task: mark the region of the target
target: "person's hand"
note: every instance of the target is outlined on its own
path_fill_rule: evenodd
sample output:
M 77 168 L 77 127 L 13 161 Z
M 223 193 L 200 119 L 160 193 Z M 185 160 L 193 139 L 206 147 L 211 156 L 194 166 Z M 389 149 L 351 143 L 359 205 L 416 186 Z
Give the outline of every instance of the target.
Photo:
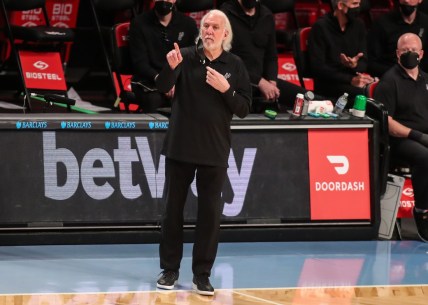
M 178 45 L 177 43 L 174 43 L 174 50 L 172 50 L 166 55 L 167 61 L 171 69 L 173 70 L 181 63 L 183 59 Z
M 356 76 L 352 78 L 351 83 L 353 86 L 362 88 L 369 84 L 374 82 L 376 80 L 368 74 L 362 73 L 358 73 L 358 71 Z
M 262 78 L 261 77 L 260 83 L 259 81 L 258 87 L 264 98 L 268 100 L 275 100 L 280 96 L 280 92 L 277 86 L 276 87 L 276 82 L 272 81 L 267 81 L 266 79 Z
M 350 57 L 342 53 L 340 55 L 340 60 L 343 65 L 348 68 L 354 68 L 357 66 L 359 58 L 360 59 L 364 55 L 363 53 L 359 53 L 355 56 L 354 57 Z
M 174 95 L 175 91 L 175 86 L 173 86 L 171 90 L 166 93 L 165 94 L 166 97 L 170 99 L 172 99 Z
M 226 92 L 230 87 L 230 85 L 226 78 L 221 74 L 212 68 L 208 66 L 207 67 L 206 82 L 215 89 L 221 92 L 222 93 Z

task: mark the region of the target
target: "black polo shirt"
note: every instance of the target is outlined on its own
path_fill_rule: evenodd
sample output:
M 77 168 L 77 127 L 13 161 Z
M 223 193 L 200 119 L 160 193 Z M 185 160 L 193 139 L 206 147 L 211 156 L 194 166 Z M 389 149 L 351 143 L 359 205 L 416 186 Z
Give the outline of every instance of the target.
M 229 1 L 222 4 L 221 9 L 228 17 L 232 27 L 233 35 L 232 47 L 231 52 L 239 56 L 244 62 L 250 76 L 250 79 L 253 84 L 259 84 L 261 77 L 270 80 L 277 80 L 278 76 L 278 58 L 276 40 L 275 21 L 273 15 L 269 9 L 263 5 L 257 4 L 255 15 L 249 16 L 245 13 L 237 0 Z
M 428 134 L 428 75 L 421 70 L 416 81 L 410 77 L 400 65 L 396 64 L 385 73 L 375 90 L 374 98 L 383 103 L 388 110 L 389 115 L 404 126 L 421 131 Z
M 428 49 L 428 16 L 421 12 L 417 11 L 415 21 L 411 24 L 405 23 L 400 13 L 397 9 L 382 16 L 373 24 L 368 36 L 368 46 L 369 72 L 375 76 L 381 77 L 383 74 L 397 62 L 396 51 L 398 38 L 405 33 L 413 33 L 417 35 L 421 38 L 423 45 L 423 49 Z M 420 66 L 423 70 L 428 72 L 428 58 L 424 57 L 421 62 Z
M 174 48 L 173 43 L 176 42 L 181 47 L 185 47 L 193 45 L 198 34 L 198 30 L 195 21 L 190 17 L 178 11 L 174 11 L 170 23 L 166 27 L 161 24 L 153 9 L 135 17 L 131 22 L 129 33 L 129 45 L 132 62 L 134 66 L 134 75 L 133 80 L 142 82 L 150 87 L 154 87 L 154 78 L 160 71 L 166 62 L 166 54 Z
M 225 51 L 215 60 L 210 62 L 207 58 L 203 64 L 194 47 L 189 47 L 180 50 L 184 60 L 175 70 L 171 70 L 168 63 L 159 75 L 156 82 L 158 89 L 162 92 L 168 92 L 175 85 L 175 92 L 172 102 L 172 111 L 162 153 L 167 157 L 179 161 L 196 164 L 224 167 L 228 167 L 228 161 L 231 145 L 231 135 L 230 126 L 233 114 L 243 118 L 249 113 L 251 100 L 251 88 L 248 73 L 241 59 L 235 55 Z M 207 65 L 224 75 L 230 84 L 230 89 L 223 94 L 206 83 Z
M 335 83 L 340 84 L 351 84 L 352 78 L 356 76 L 356 72 L 367 72 L 367 66 L 366 29 L 361 20 L 355 19 L 348 22 L 344 31 L 341 30 L 338 20 L 331 12 L 318 19 L 312 27 L 309 38 L 308 47 L 311 71 L 314 76 L 315 88 L 322 88 L 326 86 L 334 86 Z M 361 52 L 365 55 L 358 61 L 357 67 L 352 69 L 344 66 L 340 60 L 340 53 L 344 53 L 348 56 L 353 57 Z

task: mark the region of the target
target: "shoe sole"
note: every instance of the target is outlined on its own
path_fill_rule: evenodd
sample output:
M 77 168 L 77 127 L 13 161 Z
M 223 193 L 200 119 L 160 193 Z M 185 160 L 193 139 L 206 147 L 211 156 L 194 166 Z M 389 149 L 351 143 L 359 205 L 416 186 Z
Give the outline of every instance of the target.
M 204 291 L 198 290 L 197 285 L 193 283 L 192 282 L 192 287 L 195 292 L 201 295 L 209 296 L 213 296 L 214 295 L 214 291 Z
M 173 285 L 169 286 L 165 285 L 160 285 L 162 284 L 157 283 L 156 287 L 157 285 L 157 289 L 158 288 L 166 290 L 170 290 L 174 289 L 174 288 L 177 283 L 177 281 L 175 281 Z

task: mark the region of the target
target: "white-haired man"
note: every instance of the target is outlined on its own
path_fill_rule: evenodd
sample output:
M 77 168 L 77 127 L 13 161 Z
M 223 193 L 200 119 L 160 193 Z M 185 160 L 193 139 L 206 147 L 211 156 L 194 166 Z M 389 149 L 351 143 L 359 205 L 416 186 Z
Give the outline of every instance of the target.
M 169 126 L 165 139 L 162 151 L 166 158 L 166 167 L 165 192 L 166 208 L 162 223 L 162 237 L 160 245 L 160 266 L 163 271 L 157 282 L 157 287 L 163 289 L 173 289 L 178 278 L 183 249 L 183 211 L 189 187 L 195 177 L 198 197 L 198 207 L 192 265 L 193 277 L 193 288 L 198 294 L 213 295 L 214 291 L 209 279 L 217 252 L 221 213 L 223 205 L 221 194 L 222 188 L 227 176 L 228 158 L 231 146 L 231 135 L 230 126 L 233 114 L 243 118 L 249 113 L 251 101 L 251 88 L 248 74 L 242 61 L 235 55 L 228 52 L 231 46 L 232 32 L 230 24 L 225 14 L 217 10 L 212 10 L 202 18 L 198 43 L 194 46 L 181 49 L 175 44 L 174 49 L 167 54 L 167 64 L 156 79 L 157 88 L 162 92 L 168 92 L 175 84 L 175 92 L 172 102 L 172 108 Z
M 388 111 L 388 124 L 390 136 L 391 151 L 392 155 L 409 163 L 411 171 L 415 200 L 415 207 L 413 213 L 420 238 L 424 241 L 428 242 L 428 126 L 428 75 L 418 67 L 423 56 L 422 43 L 420 37 L 413 33 L 404 33 L 398 40 L 396 54 L 399 62 L 386 72 L 381 79 L 374 93 L 375 99 L 385 104 Z

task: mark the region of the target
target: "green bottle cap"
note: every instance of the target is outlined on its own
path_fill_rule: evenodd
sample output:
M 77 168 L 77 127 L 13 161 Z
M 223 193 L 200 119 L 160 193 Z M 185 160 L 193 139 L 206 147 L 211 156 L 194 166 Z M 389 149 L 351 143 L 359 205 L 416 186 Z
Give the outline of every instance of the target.
M 366 110 L 366 105 L 367 97 L 363 95 L 358 95 L 355 97 L 354 104 L 353 108 L 357 110 L 364 111 Z

